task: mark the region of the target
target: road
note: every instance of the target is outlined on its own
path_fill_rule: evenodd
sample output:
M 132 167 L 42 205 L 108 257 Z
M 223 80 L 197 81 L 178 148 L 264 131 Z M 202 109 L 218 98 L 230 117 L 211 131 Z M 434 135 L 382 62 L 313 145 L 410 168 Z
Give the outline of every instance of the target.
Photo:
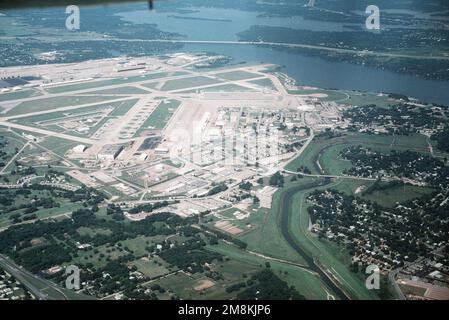
M 295 156 L 293 157 L 283 165 L 284 168 L 290 163 L 292 162 L 300 156 L 302 155 L 302 154 L 312 141 L 314 138 L 315 137 L 313 129 L 310 126 L 310 135 L 304 144 Z
M 351 176 L 339 175 L 319 174 L 307 174 L 299 171 L 297 172 L 292 171 L 288 170 L 283 170 L 283 172 L 293 174 L 299 174 L 305 177 L 322 178 L 329 178 L 348 179 L 355 180 L 372 181 L 376 181 L 379 179 L 377 178 L 371 178 L 363 177 Z M 383 178 L 380 179 L 383 181 L 391 181 L 391 179 Z
M 89 145 L 95 144 L 93 143 L 97 142 L 91 139 L 79 137 L 57 132 L 44 129 L 37 128 L 4 121 L 0 121 L 0 126 L 3 126 L 9 128 L 19 129 L 27 132 L 31 132 L 36 133 L 42 135 L 57 137 L 63 139 L 71 141 L 73 141 Z
M 15 264 L 12 260 L 5 256 L 0 254 L 0 267 L 1 267 L 13 276 L 29 290 L 37 299 L 42 300 L 52 300 L 57 298 L 49 296 L 44 290 L 47 289 L 52 289 L 58 292 L 60 296 L 59 300 L 68 300 L 68 298 L 61 289 L 52 283 L 37 276 L 27 271 L 21 267 Z M 42 284 L 43 288 L 39 288 L 29 280 L 31 277 L 34 281 Z
M 94 42 L 107 41 L 132 42 L 154 43 L 193 44 L 207 44 L 230 45 L 245 45 L 266 46 L 309 49 L 328 51 L 333 52 L 355 54 L 367 56 L 373 56 L 393 58 L 421 59 L 426 60 L 449 60 L 449 56 L 417 55 L 397 53 L 381 52 L 362 50 L 338 48 L 326 46 L 314 45 L 299 43 L 272 42 L 268 41 L 243 41 L 221 40 L 193 40 L 171 39 L 129 39 L 107 38 L 81 38 L 77 41 L 90 41 Z M 47 37 L 33 37 L 33 39 L 44 42 L 61 42 L 67 40 Z M 0 37 L 1 40 L 7 40 L 16 39 L 15 37 Z
M 0 172 L 0 174 L 3 174 L 5 171 L 10 165 L 10 164 L 14 162 L 19 155 L 25 148 L 29 146 L 30 142 L 28 140 L 23 146 L 10 160 L 2 169 Z
M 217 41 L 209 40 L 179 40 L 175 39 L 171 40 L 165 39 L 151 39 L 147 40 L 141 39 L 117 39 L 117 41 L 140 42 L 178 43 L 191 44 L 216 44 L 239 45 L 253 45 L 272 46 L 294 48 L 303 48 L 308 49 L 330 51 L 332 52 L 356 54 L 368 56 L 374 56 L 394 58 L 425 59 L 423 60 L 449 60 L 449 56 L 414 55 L 372 51 L 364 50 L 347 49 L 324 46 L 303 44 L 299 43 L 270 42 L 262 41 L 238 41 L 216 40 Z
M 400 268 L 390 272 L 388 275 L 389 279 L 389 281 L 392 285 L 397 295 L 400 300 L 406 300 L 406 298 L 403 293 L 398 284 L 396 281 L 396 276 L 401 270 Z
M 272 261 L 274 261 L 290 265 L 295 266 L 304 270 L 305 271 L 310 273 L 314 275 L 318 275 L 318 274 L 310 270 L 308 266 L 297 263 L 290 261 L 276 258 L 264 255 L 263 254 L 248 250 L 243 250 L 249 254 L 265 259 Z M 224 240 L 224 242 L 229 243 L 227 244 L 233 245 L 231 242 Z

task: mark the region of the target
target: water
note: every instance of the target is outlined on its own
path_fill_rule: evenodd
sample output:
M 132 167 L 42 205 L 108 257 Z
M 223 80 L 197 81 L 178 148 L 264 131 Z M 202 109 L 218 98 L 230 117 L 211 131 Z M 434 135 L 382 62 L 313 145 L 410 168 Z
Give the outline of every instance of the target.
M 377 92 L 400 93 L 423 101 L 449 105 L 449 82 L 445 81 L 427 80 L 413 76 L 384 71 L 369 67 L 342 62 L 332 62 L 316 57 L 301 55 L 259 46 L 200 44 L 186 44 L 183 51 L 202 52 L 211 52 L 228 55 L 233 58 L 235 62 L 257 62 L 278 64 L 283 66 L 283 71 L 297 80 L 300 85 L 307 85 L 328 88 Z M 126 21 L 137 24 L 147 23 L 156 24 L 159 30 L 182 34 L 184 40 L 238 40 L 237 34 L 255 25 L 277 26 L 316 31 L 345 31 L 347 24 L 306 20 L 300 17 L 283 18 L 263 17 L 260 12 L 250 12 L 233 9 L 224 9 L 193 7 L 194 12 L 183 14 L 175 12 L 149 12 L 145 10 L 136 10 L 124 11 L 116 14 Z M 223 21 L 180 19 L 175 16 L 205 19 L 219 19 Z
M 254 25 L 260 25 L 278 27 L 283 27 L 297 29 L 305 29 L 313 31 L 343 31 L 348 30 L 345 26 L 354 25 L 356 24 L 345 24 L 330 22 L 323 22 L 308 20 L 298 16 L 286 17 L 269 17 L 261 16 L 263 12 L 251 12 L 232 9 L 206 8 L 204 7 L 194 7 L 192 13 L 163 12 L 143 10 L 134 10 L 121 12 L 117 14 L 122 20 L 136 24 L 156 24 L 159 30 L 167 32 L 179 33 L 186 36 L 185 40 L 239 40 L 237 34 L 248 29 Z M 215 21 L 200 19 L 216 19 Z M 365 20 L 361 19 L 361 25 Z
M 400 93 L 423 101 L 449 105 L 449 82 L 445 81 L 427 80 L 415 77 L 342 62 L 332 62 L 316 57 L 310 57 L 271 49 L 266 47 L 235 45 L 197 45 L 189 44 L 185 46 L 186 51 L 198 52 L 203 51 L 219 53 L 231 56 L 237 62 L 251 62 L 274 63 L 282 66 L 282 70 L 297 81 L 299 85 L 304 85 L 328 88 L 376 92 Z
M 196 52 L 213 52 L 227 55 L 233 58 L 234 62 L 271 63 L 283 66 L 283 71 L 295 79 L 301 85 L 350 90 L 399 93 L 425 101 L 449 105 L 449 81 L 426 80 L 416 77 L 343 62 L 332 62 L 321 58 L 272 49 L 260 46 L 247 45 L 186 44 L 182 50 Z M 101 24 L 112 15 L 118 17 L 132 26 L 145 24 L 154 25 L 161 31 L 178 33 L 186 40 L 238 40 L 238 33 L 246 30 L 254 25 L 275 26 L 316 31 L 333 31 L 338 32 L 348 30 L 346 26 L 351 25 L 331 22 L 323 22 L 307 20 L 297 16 L 286 18 L 263 16 L 261 12 L 193 6 L 185 8 L 190 11 L 180 11 L 171 3 L 169 7 L 163 2 L 159 2 L 154 11 L 147 11 L 147 3 L 139 4 L 121 4 L 104 7 L 81 7 L 81 23 L 83 27 L 83 15 L 91 14 L 90 21 L 94 21 L 94 25 L 90 26 L 93 32 L 102 32 Z M 34 22 L 40 19 L 58 18 L 54 24 L 63 28 L 65 16 L 61 8 L 45 9 L 46 15 L 39 16 L 39 9 L 32 9 L 33 17 L 25 21 L 32 26 Z M 98 58 L 117 56 L 120 52 L 98 52 Z M 73 39 L 69 36 L 60 36 L 62 40 L 66 39 L 76 41 L 76 36 L 82 33 L 73 33 Z M 30 31 L 20 30 L 26 34 L 36 34 L 36 28 Z M 360 23 L 351 26 L 364 25 L 364 19 L 362 15 Z M 17 10 L 16 12 L 26 14 L 27 10 Z M 39 32 L 45 35 L 45 28 Z M 98 21 L 92 18 L 98 17 Z

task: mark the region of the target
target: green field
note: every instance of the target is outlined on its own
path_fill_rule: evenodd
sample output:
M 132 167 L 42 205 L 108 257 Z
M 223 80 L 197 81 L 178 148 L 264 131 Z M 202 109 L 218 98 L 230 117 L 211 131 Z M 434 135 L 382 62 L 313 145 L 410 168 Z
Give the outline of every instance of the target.
M 178 90 L 186 88 L 197 87 L 215 84 L 219 83 L 222 81 L 211 78 L 203 76 L 195 76 L 197 77 L 192 77 L 167 81 L 162 87 L 161 90 L 163 91 L 167 91 Z
M 297 90 L 289 90 L 287 91 L 291 94 L 298 95 L 306 95 L 319 94 L 323 94 L 327 96 L 319 99 L 322 99 L 320 100 L 329 101 L 342 102 L 347 100 L 349 96 L 345 93 L 341 91 L 332 90 L 320 89 L 299 89 Z
M 78 250 L 78 256 L 74 258 L 70 264 L 80 265 L 84 265 L 90 263 L 96 268 L 100 268 L 105 267 L 109 260 L 115 260 L 127 254 L 126 250 L 121 250 L 113 246 L 104 245 L 102 246 L 98 246 L 93 249 L 83 250 Z
M 348 268 L 351 260 L 349 254 L 343 249 L 331 243 L 319 240 L 308 231 L 309 221 L 309 217 L 307 213 L 307 205 L 305 201 L 305 197 L 311 190 L 303 192 L 299 192 L 294 195 L 290 207 L 290 219 L 289 230 L 295 239 L 305 251 L 312 256 L 319 258 L 320 262 L 329 268 L 333 273 L 345 287 L 345 291 L 355 298 L 362 299 L 378 299 L 376 294 L 366 289 L 363 279 L 357 274 L 350 272 Z M 332 186 L 316 188 L 314 189 L 324 189 Z M 336 181 L 336 184 L 341 183 Z
M 0 94 L 0 102 L 29 98 L 35 96 L 40 95 L 40 93 L 34 90 L 20 90 L 22 91 L 18 91 Z
M 255 84 L 259 86 L 265 87 L 270 89 L 272 90 L 276 90 L 276 88 L 271 79 L 265 78 L 267 79 L 261 79 L 248 81 L 248 83 Z
M 43 141 L 39 143 L 39 145 L 52 151 L 61 157 L 64 156 L 67 151 L 79 143 L 63 139 L 57 137 L 53 137 L 47 136 L 49 137 L 45 137 Z
M 41 111 L 45 111 L 57 108 L 64 107 L 81 105 L 85 104 L 98 103 L 110 100 L 117 99 L 117 97 L 109 96 L 61 96 L 50 98 L 38 99 L 21 103 L 6 113 L 7 116 L 12 116 Z
M 234 84 L 225 84 L 221 85 L 219 85 L 198 89 L 187 90 L 179 92 L 180 93 L 195 93 L 199 91 L 200 92 L 256 92 L 256 90 L 251 88 L 246 87 Z
M 61 204 L 60 208 L 42 209 L 42 208 L 35 212 L 34 212 L 38 219 L 43 219 L 52 217 L 71 212 L 82 207 L 82 204 L 76 204 L 66 201 Z M 0 228 L 4 228 L 9 226 L 13 224 L 13 221 L 9 219 L 12 215 L 23 212 L 23 209 L 13 211 L 9 212 L 2 212 L 0 215 Z M 29 203 L 31 198 L 26 198 L 18 196 L 15 199 L 14 205 L 17 206 L 23 203 Z M 35 196 L 40 193 L 34 192 Z M 0 206 L 0 209 L 4 207 Z
M 290 212 L 289 229 L 296 242 L 310 255 L 318 258 L 320 262 L 330 269 L 344 286 L 346 292 L 356 299 L 378 299 L 377 293 L 365 289 L 363 274 L 350 272 L 349 267 L 352 259 L 345 249 L 325 240 L 320 240 L 308 231 L 309 219 L 305 197 L 310 191 L 318 189 L 333 188 L 353 195 L 360 186 L 367 188 L 375 181 L 361 181 L 349 179 L 337 179 L 329 185 L 298 192 L 294 194 L 289 207 Z M 325 140 L 315 140 L 293 166 L 292 169 L 304 164 L 317 171 L 313 164 L 318 158 L 326 172 L 337 173 L 349 164 L 337 158 L 338 152 L 342 147 L 355 143 L 362 143 L 371 147 L 389 150 L 393 147 L 397 148 L 408 149 L 412 146 L 415 149 L 426 152 L 427 146 L 422 136 L 418 135 L 403 137 L 372 136 L 359 134 L 355 134 L 350 137 L 342 137 Z M 260 252 L 268 256 L 276 257 L 277 252 L 286 260 L 288 256 L 288 246 L 283 239 L 279 229 L 279 222 L 275 219 L 280 215 L 281 195 L 296 184 L 291 183 L 275 193 L 272 204 L 271 217 L 267 218 L 267 226 L 272 226 L 267 233 L 260 227 L 240 237 L 247 242 L 249 250 Z M 407 186 L 378 192 L 362 197 L 368 200 L 375 201 L 382 205 L 389 206 L 418 197 L 433 191 L 429 188 L 422 188 L 411 186 Z M 312 178 L 303 178 L 299 185 L 312 181 Z M 257 224 L 252 213 L 252 223 Z
M 150 287 L 155 284 L 158 284 L 165 289 L 183 299 L 195 299 L 199 300 L 210 299 L 231 299 L 235 297 L 236 292 L 227 293 L 225 289 L 229 286 L 246 281 L 253 274 L 262 268 L 258 263 L 253 262 L 249 264 L 243 261 L 230 257 L 223 261 L 210 263 L 210 269 L 223 275 L 224 279 L 214 280 L 202 274 L 197 273 L 190 275 L 183 272 L 179 272 L 149 283 L 145 286 Z M 212 281 L 214 285 L 209 288 L 201 290 L 197 287 L 205 280 Z M 219 245 L 206 247 L 210 250 L 218 252 L 223 248 L 221 244 Z M 159 295 L 159 299 L 166 299 L 170 296 L 167 293 L 163 295 Z M 242 275 L 246 274 L 246 278 Z
M 161 259 L 157 257 L 153 258 L 143 258 L 136 260 L 132 261 L 129 265 L 131 266 L 135 266 L 140 273 L 147 277 L 152 278 L 161 276 L 166 274 L 171 271 L 166 268 L 167 263 Z
M 341 91 L 348 94 L 349 98 L 345 100 L 340 101 L 340 103 L 356 106 L 362 106 L 367 105 L 374 104 L 379 107 L 387 108 L 391 105 L 395 104 L 394 100 L 388 97 L 388 95 L 382 95 L 371 93 L 365 93 L 350 91 Z
M 108 115 L 111 116 L 121 116 L 126 114 L 138 101 L 138 99 L 131 99 L 125 101 L 113 103 L 109 104 L 115 107 L 115 109 Z
M 218 291 L 214 288 L 208 288 L 206 296 L 199 291 L 194 290 L 194 287 L 198 285 L 199 281 L 207 279 L 206 277 L 199 278 L 195 278 L 186 274 L 187 273 L 179 272 L 169 276 L 157 281 L 158 282 L 152 282 L 147 285 L 150 287 L 156 283 L 160 285 L 163 288 L 171 292 L 184 299 L 193 299 L 197 300 L 204 299 L 214 299 L 218 299 L 223 298 L 224 289 L 220 290 L 223 292 Z
M 209 249 L 227 256 L 234 260 L 241 262 L 244 268 L 239 267 L 234 270 L 235 275 L 237 276 L 243 272 L 247 272 L 252 269 L 260 269 L 264 267 L 266 262 L 269 262 L 273 271 L 283 280 L 294 286 L 300 294 L 304 295 L 308 299 L 316 299 L 325 300 L 327 297 L 320 280 L 313 274 L 306 270 L 296 266 L 279 262 L 272 260 L 267 260 L 261 257 L 249 254 L 233 246 L 222 243 L 218 244 L 220 245 L 210 246 Z
M 166 237 L 167 236 L 161 235 L 159 236 L 149 237 L 139 236 L 135 238 L 131 239 L 128 239 L 120 242 L 126 250 L 131 252 L 137 257 L 141 257 L 145 256 L 149 253 L 146 249 L 147 246 L 149 246 L 163 243 L 165 241 Z
M 236 70 L 237 71 L 232 71 L 214 74 L 218 77 L 229 81 L 235 81 L 249 79 L 254 78 L 261 77 L 261 75 L 255 73 L 251 73 L 246 71 Z
M 117 117 L 125 114 L 134 106 L 138 99 L 131 99 L 129 100 L 107 103 L 95 105 L 87 107 L 83 107 L 64 112 L 60 111 L 56 112 L 50 112 L 43 114 L 27 117 L 23 117 L 14 121 L 28 126 L 41 127 L 39 123 L 41 122 L 56 121 L 64 121 L 70 119 L 69 117 L 73 117 L 76 121 L 76 117 L 87 114 L 91 114 L 93 116 L 105 109 L 110 107 L 115 108 L 109 114 L 110 117 Z M 55 125 L 48 125 L 44 128 L 61 133 L 64 129 Z M 104 123 L 107 118 L 96 125 L 92 127 L 89 131 L 90 134 L 95 131 Z M 72 131 L 70 134 L 82 136 L 83 135 Z
M 418 198 L 424 195 L 430 194 L 435 191 L 435 189 L 424 187 L 415 186 L 409 185 L 404 185 L 402 186 L 398 186 L 384 190 L 379 191 L 375 191 L 371 194 L 367 195 L 361 195 L 361 198 L 372 201 L 376 202 L 381 205 L 387 207 L 394 207 L 398 203 L 402 203 L 413 199 Z
M 173 73 L 163 72 L 153 73 L 140 76 L 124 77 L 120 78 L 116 78 L 108 80 L 93 81 L 75 84 L 63 85 L 46 89 L 47 92 L 52 93 L 62 93 L 74 91 L 84 90 L 115 85 L 126 84 L 135 82 L 139 82 L 156 79 L 163 78 L 170 76 L 177 76 L 182 75 L 187 73 L 183 72 L 177 72 Z
M 149 94 L 150 92 L 141 88 L 130 86 L 125 86 L 116 88 L 110 89 L 108 89 L 91 92 L 88 93 L 92 94 L 118 94 L 122 95 L 133 94 Z
M 141 127 L 135 134 L 138 135 L 145 131 L 149 129 L 163 129 L 176 111 L 180 104 L 180 101 L 176 100 L 169 100 L 167 101 L 162 101 L 150 115 L 146 121 L 145 121 Z
M 328 139 L 316 137 L 306 149 L 301 156 L 295 159 L 284 168 L 291 171 L 295 171 L 301 166 L 305 166 L 309 168 L 313 174 L 317 174 L 321 173 L 317 161 L 326 174 L 340 174 L 345 169 L 351 166 L 349 162 L 342 159 L 338 156 L 340 151 L 347 147 L 355 145 L 364 145 L 376 150 L 387 152 L 394 149 L 399 150 L 410 150 L 419 152 L 428 153 L 428 148 L 425 135 L 415 134 L 408 136 L 373 135 L 357 133 L 351 133 L 345 136 Z
M 85 227 L 81 227 L 77 229 L 77 232 L 82 236 L 87 236 L 94 237 L 97 235 L 111 235 L 112 231 L 108 229 L 96 228 Z
M 252 225 L 253 230 L 239 236 L 240 239 L 248 243 L 248 250 L 254 251 L 268 256 L 285 260 L 291 261 L 296 263 L 305 264 L 305 262 L 302 258 L 287 242 L 282 235 L 280 229 L 280 218 L 278 215 L 277 208 L 279 205 L 281 191 L 277 191 L 273 196 L 272 205 L 272 210 L 260 209 L 256 212 L 251 213 L 250 217 L 246 221 Z M 294 185 L 303 185 L 314 180 L 311 178 L 304 178 L 295 183 Z

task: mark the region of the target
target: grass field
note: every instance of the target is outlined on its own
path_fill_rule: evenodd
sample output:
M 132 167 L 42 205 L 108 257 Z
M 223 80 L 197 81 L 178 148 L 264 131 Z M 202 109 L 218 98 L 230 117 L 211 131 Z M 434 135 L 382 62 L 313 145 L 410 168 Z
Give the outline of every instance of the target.
M 218 77 L 229 81 L 235 81 L 249 79 L 254 78 L 261 77 L 261 75 L 254 73 L 249 72 L 245 71 L 237 70 L 236 71 L 232 71 L 214 74 Z
M 246 214 L 246 212 L 238 209 L 236 208 L 230 208 L 217 212 L 217 213 L 220 217 L 220 218 L 216 220 L 229 220 L 229 222 L 243 230 L 247 230 L 249 225 L 251 225 L 251 223 L 248 219 L 244 218 L 240 220 L 235 217 L 234 213 Z M 250 214 L 256 215 L 260 213 L 255 212 L 250 209 L 247 210 L 252 213 Z M 257 220 L 257 218 L 253 218 L 252 222 L 253 221 Z
M 121 78 L 116 78 L 108 80 L 92 81 L 81 83 L 74 84 L 64 85 L 53 87 L 46 89 L 47 92 L 52 93 L 62 93 L 74 91 L 84 90 L 103 87 L 115 85 L 126 84 L 135 82 L 139 82 L 149 80 L 164 78 L 168 76 L 176 76 L 185 74 L 187 73 L 181 72 L 170 73 L 164 72 L 157 73 L 153 73 L 140 76 L 125 77 Z
M 301 165 L 305 165 L 314 173 L 320 173 L 320 166 L 325 173 L 338 175 L 351 164 L 338 157 L 339 152 L 348 146 L 361 144 L 367 147 L 384 152 L 388 152 L 394 149 L 401 150 L 413 150 L 419 152 L 428 153 L 428 148 L 425 136 L 417 134 L 409 136 L 381 136 L 362 134 L 357 133 L 330 139 L 317 138 L 309 146 L 301 156 L 288 165 L 286 169 L 294 171 Z M 319 258 L 320 262 L 330 268 L 344 286 L 346 291 L 355 298 L 368 299 L 378 299 L 377 295 L 365 289 L 363 274 L 350 272 L 348 267 L 351 261 L 348 253 L 343 249 L 325 240 L 320 240 L 308 231 L 309 219 L 307 212 L 306 192 L 297 192 L 293 197 L 290 207 L 291 222 L 289 226 L 290 231 L 300 245 L 311 255 Z M 410 186 L 405 186 L 385 190 L 364 196 L 360 192 L 357 195 L 368 200 L 375 201 L 384 206 L 393 206 L 397 203 L 409 200 L 431 192 L 433 189 Z M 336 179 L 330 185 L 316 189 L 334 188 L 349 194 L 353 194 L 361 187 L 367 188 L 375 182 L 371 181 L 364 181 L 348 179 Z M 277 202 L 273 202 L 273 206 L 277 206 Z
M 308 192 L 299 192 L 294 195 L 292 201 L 290 208 L 290 223 L 289 228 L 291 233 L 299 244 L 311 255 L 319 258 L 320 262 L 330 268 L 334 274 L 345 287 L 345 291 L 355 298 L 362 299 L 378 299 L 376 294 L 367 290 L 360 276 L 349 271 L 350 257 L 344 250 L 330 243 L 326 243 L 311 235 L 308 230 L 309 222 L 309 217 L 307 213 L 307 205 L 305 201 L 305 197 Z M 327 185 L 325 188 L 331 187 Z M 340 183 L 339 180 L 336 184 Z
M 141 88 L 130 86 L 122 86 L 124 87 L 120 87 L 111 89 L 107 89 L 91 92 L 88 93 L 92 94 L 141 94 L 149 94 L 150 92 Z
M 166 274 L 170 272 L 166 266 L 167 263 L 158 257 L 150 258 L 151 259 L 143 258 L 133 261 L 128 264 L 131 266 L 135 266 L 140 273 L 147 277 L 152 278 L 161 276 Z
M 105 266 L 108 262 L 108 260 L 115 260 L 127 254 L 126 250 L 121 250 L 113 246 L 109 247 L 106 245 L 98 246 L 93 249 L 83 250 L 78 250 L 78 256 L 74 258 L 69 264 L 82 265 L 80 266 L 90 263 L 96 268 L 101 268 Z
M 326 95 L 326 97 L 320 98 L 321 100 L 328 101 L 342 102 L 348 99 L 348 95 L 343 92 L 334 90 L 316 89 L 302 89 L 300 90 L 289 90 L 287 91 L 291 94 L 300 95 L 310 95 L 317 94 Z
M 269 262 L 272 270 L 282 279 L 292 285 L 302 294 L 308 299 L 318 299 L 325 300 L 327 297 L 326 293 L 323 289 L 321 282 L 315 275 L 303 269 L 296 266 L 271 260 L 269 261 L 261 257 L 251 255 L 233 246 L 221 242 L 219 245 L 209 246 L 209 250 L 217 252 L 227 256 L 234 260 L 241 262 L 246 267 L 242 270 L 240 266 L 233 272 L 237 275 L 252 269 L 256 270 L 260 270 L 265 267 L 265 263 Z
M 236 292 L 226 293 L 226 288 L 232 285 L 246 281 L 254 274 L 261 269 L 262 263 L 254 262 L 248 263 L 244 260 L 234 259 L 234 256 L 229 255 L 224 261 L 210 263 L 210 269 L 223 275 L 225 279 L 215 280 L 211 279 L 204 275 L 198 273 L 190 275 L 183 272 L 176 273 L 147 284 L 148 287 L 157 284 L 174 294 L 183 299 L 196 299 L 200 300 L 209 299 L 230 299 L 235 298 Z M 221 253 L 226 254 L 228 252 L 222 252 L 223 249 L 227 251 L 225 243 L 213 246 L 208 246 L 207 249 Z M 204 281 L 211 281 L 214 285 L 209 288 L 200 290 L 198 287 Z M 168 293 L 158 297 L 162 299 L 166 299 L 169 297 Z M 234 249 L 230 246 L 230 250 Z
M 0 129 L 0 141 L 6 141 L 7 145 L 1 149 L 5 152 L 7 153 L 7 155 L 4 160 L 5 164 L 14 156 L 16 155 L 16 151 L 15 150 L 16 148 L 20 150 L 25 144 L 25 140 L 21 137 L 19 137 L 13 133 L 4 129 Z
M 294 194 L 288 206 L 290 218 L 288 228 L 294 239 L 307 253 L 310 257 L 318 257 L 321 263 L 329 267 L 345 287 L 345 291 L 349 292 L 354 298 L 369 299 L 377 299 L 377 295 L 369 291 L 365 288 L 363 280 L 359 274 L 351 273 L 348 268 L 350 261 L 350 256 L 342 249 L 331 243 L 318 240 L 308 232 L 309 218 L 306 209 L 305 197 L 307 193 L 316 189 L 333 187 L 352 194 L 362 184 L 368 185 L 372 182 L 362 182 L 340 179 L 325 187 L 320 187 L 308 190 L 298 192 Z M 281 215 L 282 205 L 281 201 L 283 193 L 288 191 L 290 187 L 301 186 L 316 180 L 315 178 L 304 178 L 295 183 L 287 182 L 284 188 L 277 191 L 274 195 L 272 205 L 270 212 L 271 217 L 267 218 L 267 222 L 262 228 L 260 227 L 241 238 L 247 242 L 249 250 L 260 252 L 273 257 L 280 257 L 287 260 L 290 252 L 290 260 L 294 255 L 299 256 L 284 239 L 280 229 L 280 223 L 279 218 Z M 322 287 L 321 282 L 319 285 L 315 284 L 314 287 Z M 297 262 L 301 263 L 301 259 L 296 258 Z
M 108 115 L 113 116 L 120 116 L 125 114 L 139 99 L 130 99 L 124 101 L 105 103 L 94 105 L 87 107 L 83 107 L 76 109 L 72 109 L 69 111 L 62 112 L 60 111 L 52 112 L 28 117 L 24 117 L 16 120 L 18 122 L 27 125 L 32 125 L 39 122 L 55 120 L 62 120 L 67 119 L 67 116 L 75 116 L 85 114 L 87 113 L 92 114 L 96 112 L 100 112 L 105 109 L 110 107 L 115 109 Z
M 39 143 L 39 145 L 47 149 L 52 151 L 58 155 L 62 157 L 67 151 L 79 143 L 71 141 L 56 137 L 52 137 L 48 136 L 50 137 L 45 137 L 43 141 Z
M 222 85 L 218 85 L 210 87 L 198 89 L 187 90 L 179 92 L 180 93 L 196 93 L 197 91 L 204 92 L 253 92 L 257 91 L 251 88 L 245 87 L 239 85 L 233 84 L 224 84 Z
M 262 209 L 255 213 L 252 213 L 247 221 L 251 224 L 253 228 L 250 232 L 242 234 L 239 238 L 248 243 L 248 250 L 254 251 L 268 256 L 303 264 L 305 263 L 301 256 L 289 245 L 283 237 L 280 230 L 280 224 L 276 209 L 279 204 L 281 193 L 283 191 L 278 191 L 273 195 L 272 206 L 272 210 Z M 294 184 L 286 183 L 286 186 L 291 185 L 303 185 L 314 180 L 311 178 L 304 178 Z
M 421 187 L 408 185 L 399 186 L 380 191 L 375 191 L 371 194 L 367 195 L 361 195 L 361 198 L 372 201 L 376 202 L 381 205 L 387 207 L 394 207 L 398 203 L 402 203 L 406 201 L 418 198 L 424 195 L 430 194 L 436 190 L 434 189 L 425 187 Z
M 202 280 L 211 280 L 206 277 L 195 278 L 183 272 L 179 272 L 177 273 L 161 279 L 156 282 L 152 282 L 147 285 L 150 287 L 156 283 L 160 285 L 163 288 L 171 292 L 184 299 L 193 299 L 197 300 L 206 299 L 224 299 L 226 294 L 224 288 L 213 288 L 207 289 L 204 294 L 194 289 L 198 284 Z
M 259 86 L 265 87 L 270 89 L 272 90 L 276 90 L 276 88 L 272 81 L 270 79 L 266 78 L 267 79 L 261 79 L 248 81 L 248 83 L 255 84 Z
M 180 104 L 180 101 L 176 100 L 170 100 L 166 101 L 162 101 L 150 115 L 146 121 L 143 124 L 136 133 L 137 135 L 144 131 L 149 129 L 150 127 L 153 129 L 163 129 L 176 111 Z
M 164 91 L 169 91 L 182 89 L 187 88 L 203 86 L 215 84 L 220 83 L 221 81 L 203 76 L 197 76 L 195 77 L 191 77 L 182 79 L 170 80 L 168 81 L 162 86 L 161 90 Z
M 373 135 L 357 133 L 351 133 L 345 136 L 328 139 L 322 138 L 315 138 L 302 155 L 288 164 L 284 169 L 295 171 L 301 166 L 305 166 L 309 168 L 313 174 L 317 174 L 321 173 L 317 161 L 326 174 L 340 174 L 342 170 L 351 166 L 349 162 L 338 157 L 339 152 L 345 148 L 352 145 L 363 145 L 382 152 L 388 152 L 394 149 L 403 151 L 408 150 L 419 152 L 429 153 L 425 135 L 415 134 L 408 136 Z
M 73 203 L 69 201 L 63 201 L 60 207 L 53 208 L 47 209 L 40 208 L 38 211 L 34 212 L 38 219 L 45 219 L 66 214 L 66 213 L 70 213 L 74 211 L 83 207 L 81 203 Z M 13 223 L 10 217 L 15 214 L 23 212 L 23 209 L 22 209 L 9 212 L 8 213 L 4 212 L 0 215 L 0 228 L 4 228 L 9 226 Z M 21 201 L 29 203 L 30 199 L 21 199 L 17 198 L 14 205 L 19 205 Z
M 93 237 L 97 235 L 111 235 L 111 230 L 107 229 L 95 228 L 85 227 L 81 227 L 77 229 L 77 232 L 82 236 L 88 236 Z
M 29 98 L 31 97 L 40 95 L 40 93 L 34 90 L 20 90 L 22 91 L 18 91 L 0 94 L 0 102 L 15 100 Z
M 61 96 L 59 97 L 54 97 L 50 98 L 38 99 L 21 103 L 6 113 L 7 116 L 12 116 L 34 112 L 45 111 L 61 107 L 75 106 L 80 105 L 94 103 L 98 103 L 110 100 L 116 99 L 116 97 L 110 96 Z
M 108 115 L 111 116 L 121 116 L 126 114 L 138 101 L 138 99 L 129 99 L 131 100 L 126 100 L 121 102 L 111 103 L 110 105 L 114 107 L 116 108 Z
M 380 191 L 375 191 L 371 194 L 364 195 L 362 191 L 374 184 L 374 181 L 365 181 L 353 179 L 341 179 L 333 185 L 331 187 L 341 192 L 359 197 L 363 199 L 376 202 L 380 205 L 387 207 L 393 207 L 396 203 L 400 203 L 420 197 L 420 196 L 432 193 L 434 189 L 426 187 L 421 187 L 409 185 L 399 186 Z M 357 188 L 359 192 L 356 194 Z
M 349 105 L 360 106 L 374 104 L 379 107 L 387 108 L 391 105 L 395 104 L 395 101 L 389 98 L 388 95 L 382 95 L 371 93 L 365 93 L 350 91 L 341 91 L 348 94 L 349 98 L 338 102 Z
M 162 235 L 158 236 L 150 237 L 139 236 L 135 238 L 131 239 L 128 239 L 120 242 L 126 250 L 132 252 L 136 257 L 140 257 L 145 256 L 148 254 L 146 247 L 152 245 L 160 244 L 164 242 L 166 238 L 166 236 Z

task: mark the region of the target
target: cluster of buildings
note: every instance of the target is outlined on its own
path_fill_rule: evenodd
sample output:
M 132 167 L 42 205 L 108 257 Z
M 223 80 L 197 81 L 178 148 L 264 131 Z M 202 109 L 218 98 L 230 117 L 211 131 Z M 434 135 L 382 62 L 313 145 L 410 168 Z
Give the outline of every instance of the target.
M 31 295 L 18 281 L 7 272 L 1 269 L 0 270 L 0 300 L 19 300 L 30 299 Z
M 449 267 L 446 265 L 433 259 L 426 258 L 402 268 L 398 274 L 396 282 L 407 299 L 426 300 L 449 300 Z

